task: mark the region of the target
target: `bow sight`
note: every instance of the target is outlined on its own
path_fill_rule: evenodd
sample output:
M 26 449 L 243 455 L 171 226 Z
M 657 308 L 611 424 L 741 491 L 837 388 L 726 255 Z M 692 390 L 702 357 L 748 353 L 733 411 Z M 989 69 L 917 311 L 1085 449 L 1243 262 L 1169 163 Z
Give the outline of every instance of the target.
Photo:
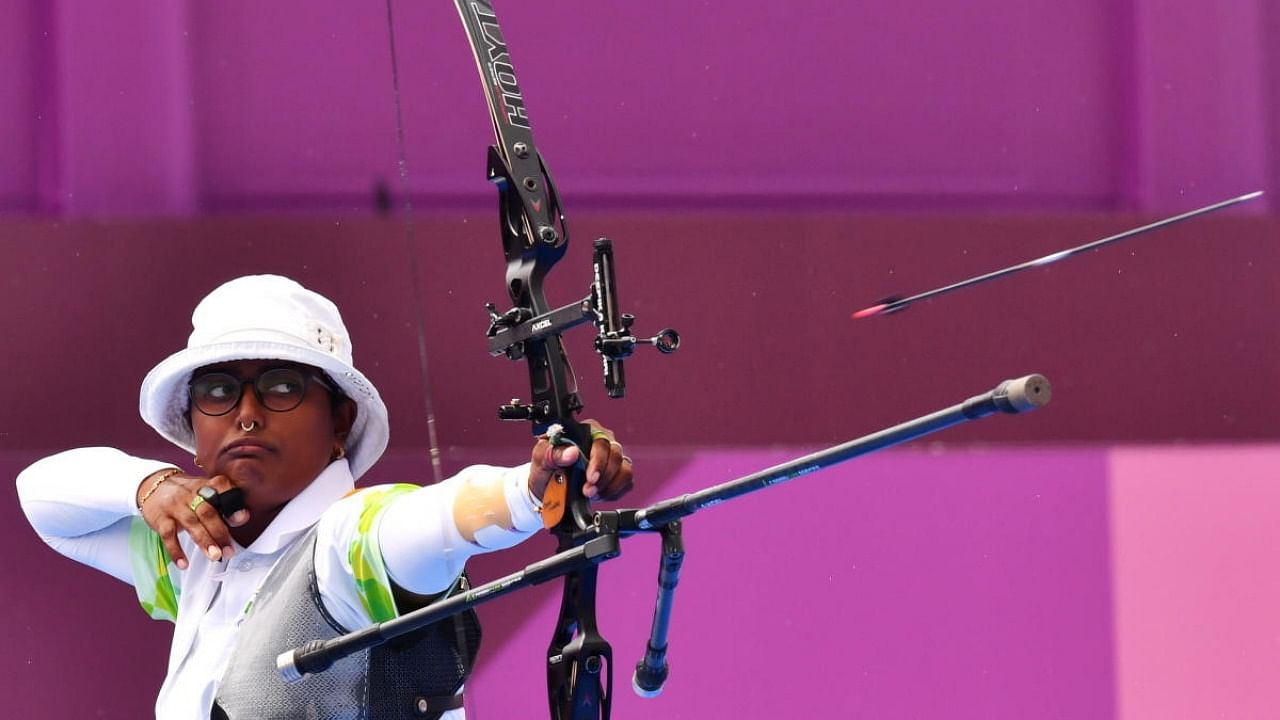
M 633 315 L 618 312 L 612 244 L 606 237 L 594 241 L 593 273 L 594 277 L 588 297 L 537 316 L 528 307 L 515 307 L 500 315 L 492 303 L 485 304 L 491 320 L 486 334 L 489 340 L 489 351 L 492 356 L 506 355 L 511 360 L 524 360 L 528 345 L 562 333 L 575 326 L 590 322 L 599 329 L 594 344 L 603 361 L 604 379 L 609 397 L 620 398 L 625 394 L 625 375 L 622 361 L 631 355 L 637 345 L 648 344 L 664 354 L 674 353 L 680 346 L 680 336 L 674 329 L 665 328 L 651 338 L 638 338 L 630 333 L 635 319 Z M 529 420 L 540 425 L 550 422 L 547 405 L 527 405 L 513 399 L 512 403 L 501 407 L 498 415 L 504 420 Z M 509 186 L 500 185 L 500 192 L 509 192 Z

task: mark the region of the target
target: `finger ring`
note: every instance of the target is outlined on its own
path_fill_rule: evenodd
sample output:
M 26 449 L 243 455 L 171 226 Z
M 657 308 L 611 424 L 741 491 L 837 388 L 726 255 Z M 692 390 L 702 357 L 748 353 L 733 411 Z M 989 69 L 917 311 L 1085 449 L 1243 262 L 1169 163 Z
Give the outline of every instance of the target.
M 592 441 L 601 438 L 614 442 L 608 433 L 603 431 L 596 430 L 590 433 L 590 437 Z
M 202 486 L 196 492 L 196 496 L 190 501 L 189 506 L 195 512 L 202 503 L 209 502 L 217 507 L 216 499 L 218 496 L 218 491 L 214 488 L 210 486 Z

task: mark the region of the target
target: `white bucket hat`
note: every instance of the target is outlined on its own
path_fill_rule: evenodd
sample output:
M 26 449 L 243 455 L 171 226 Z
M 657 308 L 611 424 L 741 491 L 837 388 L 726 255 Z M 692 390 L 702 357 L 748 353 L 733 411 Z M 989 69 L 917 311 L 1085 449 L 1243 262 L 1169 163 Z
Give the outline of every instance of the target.
M 195 452 L 194 436 L 187 418 L 189 401 L 188 384 L 194 369 L 227 361 L 261 359 L 283 360 L 313 366 L 325 372 L 357 406 L 356 419 L 346 441 L 346 454 L 354 478 L 358 478 L 377 461 L 387 446 L 389 435 L 387 410 L 375 386 L 353 366 L 351 341 L 337 307 L 331 301 L 288 278 L 272 275 L 238 277 L 216 288 L 197 305 L 192 316 L 193 331 L 185 348 L 162 361 L 145 376 L 140 393 L 140 416 L 162 436 L 189 452 Z

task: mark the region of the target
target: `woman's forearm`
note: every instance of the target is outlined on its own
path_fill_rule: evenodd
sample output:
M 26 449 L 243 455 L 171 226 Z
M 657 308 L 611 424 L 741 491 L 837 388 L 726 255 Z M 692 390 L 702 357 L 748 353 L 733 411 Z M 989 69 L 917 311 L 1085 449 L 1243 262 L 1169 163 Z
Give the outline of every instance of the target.
M 39 460 L 21 472 L 17 479 L 17 489 L 21 506 L 30 523 L 42 540 L 59 553 L 128 581 L 131 576 L 128 546 L 128 524 L 138 513 L 135 505 L 139 484 L 149 475 L 171 465 L 163 462 L 133 457 L 113 448 L 95 447 L 65 451 Z
M 379 528 L 379 542 L 389 575 L 400 586 L 414 593 L 431 594 L 444 590 L 457 578 L 467 559 L 476 554 L 513 547 L 542 528 L 542 522 L 527 488 L 528 465 L 510 469 L 485 466 L 472 466 L 444 482 L 417 490 L 398 499 L 386 511 Z

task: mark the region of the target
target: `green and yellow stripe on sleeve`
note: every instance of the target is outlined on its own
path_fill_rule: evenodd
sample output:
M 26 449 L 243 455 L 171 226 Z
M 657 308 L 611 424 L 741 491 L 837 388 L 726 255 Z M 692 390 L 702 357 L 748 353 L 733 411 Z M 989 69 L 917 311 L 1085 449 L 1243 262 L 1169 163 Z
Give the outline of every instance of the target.
M 151 529 L 141 517 L 135 517 L 131 523 L 129 533 L 129 544 L 134 586 L 141 606 L 153 619 L 176 622 L 181 585 L 174 581 L 175 576 L 170 574 L 170 568 L 173 564 L 158 533 Z
M 399 496 L 418 490 L 419 486 L 408 484 L 385 485 L 358 491 L 363 504 L 359 514 L 357 530 L 349 548 L 348 557 L 357 592 L 363 607 L 373 622 L 383 622 L 397 617 L 398 613 L 393 596 L 391 583 L 377 542 L 377 524 L 382 512 Z

